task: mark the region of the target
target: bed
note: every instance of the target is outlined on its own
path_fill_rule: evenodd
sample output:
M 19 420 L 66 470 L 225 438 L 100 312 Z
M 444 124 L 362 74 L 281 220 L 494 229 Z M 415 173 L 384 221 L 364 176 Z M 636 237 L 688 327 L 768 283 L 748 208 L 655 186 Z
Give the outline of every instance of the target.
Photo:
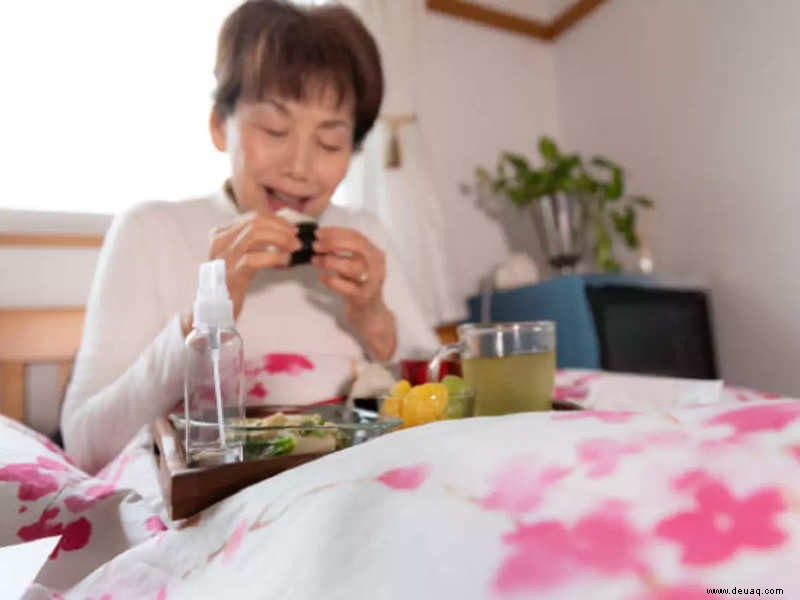
M 653 411 L 642 397 L 642 410 L 580 410 L 446 421 L 400 431 L 329 455 L 249 487 L 189 519 L 172 523 L 166 518 L 148 432 L 143 430 L 112 463 L 94 478 L 78 470 L 56 445 L 8 418 L 0 420 L 0 547 L 55 534 L 62 539 L 24 598 L 102 600 L 245 597 L 293 599 L 414 598 L 601 598 L 630 600 L 707 598 L 710 589 L 736 589 L 766 595 L 780 589 L 785 598 L 800 597 L 800 432 L 800 401 L 726 387 L 717 403 Z M 556 395 L 580 404 L 604 373 L 559 372 Z

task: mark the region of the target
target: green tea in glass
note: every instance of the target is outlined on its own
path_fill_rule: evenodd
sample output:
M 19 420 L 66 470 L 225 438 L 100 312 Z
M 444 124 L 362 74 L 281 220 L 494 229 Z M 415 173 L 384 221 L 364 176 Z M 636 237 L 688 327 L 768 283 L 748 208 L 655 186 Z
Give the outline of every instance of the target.
M 475 391 L 475 415 L 497 415 L 520 412 L 550 410 L 552 406 L 552 396 L 556 367 L 555 323 L 549 321 L 477 324 L 465 324 L 458 327 L 458 342 L 442 347 L 430 364 L 431 371 L 438 372 L 439 361 L 457 352 L 461 357 L 463 377 Z

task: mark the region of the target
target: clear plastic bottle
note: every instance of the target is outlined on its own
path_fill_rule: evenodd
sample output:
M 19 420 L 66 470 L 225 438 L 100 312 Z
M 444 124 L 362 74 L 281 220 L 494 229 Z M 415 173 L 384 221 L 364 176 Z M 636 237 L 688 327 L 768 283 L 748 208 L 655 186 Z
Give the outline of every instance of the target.
M 243 417 L 243 341 L 234 327 L 233 308 L 225 281 L 225 264 L 222 259 L 204 263 L 200 266 L 198 287 L 194 305 L 194 325 L 185 342 L 186 360 L 184 399 L 186 424 L 185 433 L 185 448 L 188 465 L 202 466 L 242 461 L 242 443 L 228 433 L 226 425 L 232 419 Z

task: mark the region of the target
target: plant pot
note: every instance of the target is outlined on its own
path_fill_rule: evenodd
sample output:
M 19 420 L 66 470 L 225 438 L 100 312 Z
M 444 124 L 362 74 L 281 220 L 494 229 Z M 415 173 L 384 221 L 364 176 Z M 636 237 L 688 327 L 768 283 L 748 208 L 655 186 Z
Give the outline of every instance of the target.
M 589 207 L 583 195 L 559 193 L 535 199 L 531 205 L 534 222 L 542 248 L 551 266 L 561 274 L 571 273 L 581 258 L 585 249 Z

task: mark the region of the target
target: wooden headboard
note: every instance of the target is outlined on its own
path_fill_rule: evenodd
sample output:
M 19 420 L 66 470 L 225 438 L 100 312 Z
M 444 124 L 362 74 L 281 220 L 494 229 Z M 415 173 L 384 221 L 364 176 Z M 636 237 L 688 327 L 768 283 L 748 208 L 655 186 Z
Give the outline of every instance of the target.
M 85 312 L 84 306 L 69 307 L 12 307 L 0 308 L 0 414 L 21 421 L 25 420 L 25 379 L 26 367 L 33 364 L 46 363 L 58 365 L 59 396 L 63 395 L 80 342 Z M 94 235 L 30 234 L 0 233 L 0 247 L 54 248 L 99 247 L 102 243 L 102 236 Z
M 59 393 L 63 394 L 80 341 L 84 317 L 84 307 L 66 308 L 0 308 L 0 414 L 23 422 L 25 417 L 25 368 L 29 365 L 39 363 L 56 363 L 59 368 Z

